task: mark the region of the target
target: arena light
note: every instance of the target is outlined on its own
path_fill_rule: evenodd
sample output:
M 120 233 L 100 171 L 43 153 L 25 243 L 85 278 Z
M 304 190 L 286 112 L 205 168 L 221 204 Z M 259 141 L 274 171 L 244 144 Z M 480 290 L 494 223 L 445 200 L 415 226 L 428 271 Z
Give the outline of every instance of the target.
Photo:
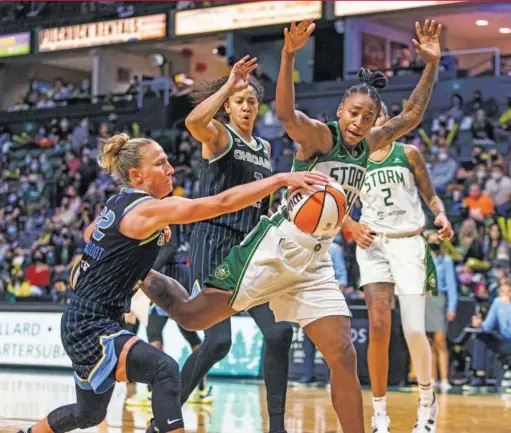
M 511 28 L 505 27 L 501 28 L 499 28 L 499 32 L 503 34 L 507 34 L 511 33 Z
M 490 23 L 486 20 L 476 20 L 476 25 L 479 26 L 486 26 Z

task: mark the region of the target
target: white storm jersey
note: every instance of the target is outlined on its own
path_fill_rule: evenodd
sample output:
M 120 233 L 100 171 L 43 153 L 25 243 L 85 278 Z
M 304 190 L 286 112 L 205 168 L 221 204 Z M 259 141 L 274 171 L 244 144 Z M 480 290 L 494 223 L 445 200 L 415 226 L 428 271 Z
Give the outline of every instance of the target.
M 349 214 L 359 194 L 364 182 L 364 178 L 369 158 L 369 146 L 366 140 L 362 140 L 357 146 L 356 151 L 356 156 L 352 155 L 343 144 L 342 138 L 337 121 L 326 123 L 334 138 L 334 147 L 326 154 L 318 155 L 306 161 L 294 159 L 292 171 L 315 171 L 320 172 L 329 176 L 336 182 L 342 186 L 346 195 L 345 216 L 343 222 Z M 338 227 L 331 232 L 327 237 L 335 237 L 339 230 Z M 285 199 L 283 204 L 286 205 Z
M 426 222 L 426 218 L 422 206 L 412 167 L 406 155 L 404 143 L 394 142 L 386 158 L 379 162 L 369 160 L 364 183 L 360 195 L 360 199 L 362 203 L 362 213 L 360 222 L 378 232 L 396 234 L 414 231 L 424 227 Z

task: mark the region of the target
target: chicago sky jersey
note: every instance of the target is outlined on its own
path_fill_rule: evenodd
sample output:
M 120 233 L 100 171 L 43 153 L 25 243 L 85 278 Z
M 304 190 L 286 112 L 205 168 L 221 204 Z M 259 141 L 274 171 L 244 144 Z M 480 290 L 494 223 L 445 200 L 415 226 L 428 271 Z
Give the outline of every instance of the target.
M 85 247 L 83 255 L 71 273 L 71 284 L 75 291 L 75 296 L 100 304 L 105 304 L 112 308 L 129 311 L 131 298 L 138 281 L 144 279 L 151 268 L 164 242 L 163 231 L 159 231 L 144 240 L 138 240 L 127 237 L 119 232 L 119 225 L 124 215 L 141 203 L 154 198 L 144 191 L 129 188 L 125 188 L 108 200 L 97 222 L 90 240 Z
M 199 197 L 206 197 L 214 195 L 233 187 L 250 182 L 262 179 L 271 176 L 272 171 L 267 143 L 255 136 L 257 147 L 250 146 L 230 125 L 225 125 L 229 138 L 227 146 L 221 153 L 209 159 L 202 160 L 199 188 Z M 197 223 L 201 225 L 208 224 L 217 226 L 222 229 L 226 228 L 247 234 L 257 224 L 262 214 L 266 214 L 269 208 L 269 197 L 253 205 L 239 211 L 222 215 L 204 222 Z

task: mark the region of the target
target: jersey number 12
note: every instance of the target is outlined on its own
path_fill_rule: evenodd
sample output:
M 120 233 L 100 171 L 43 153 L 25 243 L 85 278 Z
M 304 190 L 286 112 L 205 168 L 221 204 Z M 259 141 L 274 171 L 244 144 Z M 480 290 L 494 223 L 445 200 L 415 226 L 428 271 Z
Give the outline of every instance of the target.
M 102 211 L 99 217 L 96 225 L 92 235 L 93 239 L 99 242 L 105 235 L 102 231 L 108 229 L 112 225 L 115 220 L 115 214 L 113 211 L 109 210 L 105 207 Z

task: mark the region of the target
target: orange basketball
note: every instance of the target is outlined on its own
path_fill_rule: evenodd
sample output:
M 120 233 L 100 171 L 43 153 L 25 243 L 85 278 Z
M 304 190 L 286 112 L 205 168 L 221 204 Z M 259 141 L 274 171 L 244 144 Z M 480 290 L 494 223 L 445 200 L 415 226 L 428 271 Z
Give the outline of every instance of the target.
M 342 186 L 337 183 L 331 183 L 324 186 L 313 186 L 314 192 L 310 192 L 302 188 L 297 189 L 290 192 L 287 198 L 287 207 L 289 211 L 291 221 L 302 231 L 316 236 L 332 235 L 340 226 L 344 218 L 346 211 L 346 196 Z

